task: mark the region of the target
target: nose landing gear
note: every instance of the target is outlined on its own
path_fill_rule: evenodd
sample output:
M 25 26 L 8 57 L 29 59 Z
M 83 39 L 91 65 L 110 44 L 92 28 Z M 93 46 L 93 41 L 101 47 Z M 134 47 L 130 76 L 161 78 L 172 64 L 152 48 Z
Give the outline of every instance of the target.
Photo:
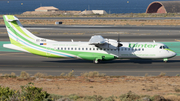
M 166 64 L 168 60 L 168 58 L 165 58 L 163 60 Z

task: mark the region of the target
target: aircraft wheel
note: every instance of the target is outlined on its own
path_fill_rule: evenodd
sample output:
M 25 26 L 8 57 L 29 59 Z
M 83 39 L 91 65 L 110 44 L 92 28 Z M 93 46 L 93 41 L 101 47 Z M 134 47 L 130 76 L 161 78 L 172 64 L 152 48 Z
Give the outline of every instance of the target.
M 97 64 L 99 63 L 99 61 L 95 59 L 94 58 L 94 63 Z
M 166 58 L 162 60 L 165 61 L 163 62 L 167 63 L 168 59 Z

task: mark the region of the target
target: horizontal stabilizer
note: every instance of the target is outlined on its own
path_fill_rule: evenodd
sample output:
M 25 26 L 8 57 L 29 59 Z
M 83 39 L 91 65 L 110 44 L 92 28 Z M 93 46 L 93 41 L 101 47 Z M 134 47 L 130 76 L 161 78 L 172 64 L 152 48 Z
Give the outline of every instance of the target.
M 94 37 L 93 35 L 89 41 L 89 44 L 92 45 L 100 45 L 105 44 L 105 42 L 104 38 L 100 35 L 95 35 Z
M 16 50 L 25 52 L 29 52 L 25 50 L 24 49 L 12 44 L 3 44 L 3 47 Z

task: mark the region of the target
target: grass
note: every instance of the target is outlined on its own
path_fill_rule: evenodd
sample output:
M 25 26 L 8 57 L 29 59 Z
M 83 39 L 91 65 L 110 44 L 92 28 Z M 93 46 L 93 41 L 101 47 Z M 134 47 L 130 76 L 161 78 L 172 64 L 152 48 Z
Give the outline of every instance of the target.
M 166 75 L 166 73 L 162 72 L 158 75 L 161 77 Z
M 91 77 L 89 78 L 98 77 L 105 77 L 107 75 L 104 73 L 100 73 L 96 71 L 91 71 L 89 72 L 81 73 L 81 76 L 84 77 Z
M 158 76 L 148 76 L 148 74 L 143 77 L 138 77 L 138 78 L 131 76 L 106 76 L 102 73 L 96 72 L 98 71 L 94 71 L 83 73 L 81 73 L 81 76 L 75 76 L 75 72 L 73 71 L 68 72 L 70 73 L 62 73 L 58 76 L 51 76 L 44 73 L 39 73 L 39 72 L 33 75 L 31 75 L 28 73 L 24 71 L 22 71 L 19 76 L 12 72 L 11 74 L 2 74 L 0 78 L 14 78 L 12 79 L 8 79 L 10 80 L 22 78 L 20 80 L 30 81 L 30 82 L 35 79 L 35 78 L 44 78 L 42 80 L 48 79 L 46 82 L 44 83 L 48 83 L 48 81 L 49 80 L 49 83 L 51 83 L 55 81 L 51 80 L 52 79 L 57 79 L 62 80 L 63 77 L 63 80 L 67 79 L 66 83 L 67 82 L 70 82 L 67 80 L 76 80 L 80 82 L 93 83 L 88 81 L 88 80 L 95 82 L 96 83 L 102 83 L 101 79 L 103 80 L 103 82 L 111 82 L 112 80 L 115 81 L 111 83 L 118 82 L 121 78 L 121 82 L 128 82 L 135 81 L 139 82 L 139 81 L 143 82 L 144 79 L 146 81 L 144 82 L 149 82 L 153 79 L 157 79 L 159 78 L 159 74 Z M 142 99 L 150 99 L 150 101 L 155 101 L 158 99 L 168 99 L 168 101 L 176 101 L 180 100 L 179 95 L 180 90 L 178 86 L 176 87 L 174 87 L 174 92 L 176 92 L 176 94 L 173 94 L 173 98 L 172 96 L 171 98 L 172 94 L 166 95 L 164 94 L 163 96 L 159 95 L 138 95 L 130 91 L 127 93 L 119 95 L 118 97 L 113 95 L 108 97 L 102 97 L 101 95 L 85 96 L 86 95 L 81 96 L 77 94 L 63 95 L 65 96 L 60 95 L 50 94 L 50 98 L 57 99 L 55 100 L 62 99 L 60 100 L 67 99 L 77 101 L 142 101 Z M 144 83 L 144 88 L 142 92 L 151 92 L 160 90 L 159 87 L 162 88 L 158 85 L 148 85 L 149 83 L 145 84 Z M 97 88 L 96 85 L 90 85 L 86 88 L 89 88 L 94 91 Z M 166 79 L 168 77 L 169 80 L 172 77 L 165 76 L 165 73 L 160 73 L 161 77 Z M 57 84 L 55 89 L 62 90 L 61 85 Z M 87 81 L 80 81 L 81 78 L 86 78 L 87 80 Z M 42 82 L 36 80 L 40 80 L 40 79 L 34 80 L 37 82 Z M 11 97 L 13 99 L 18 97 Z M 179 77 L 175 76 L 173 76 L 177 78 Z M 29 86 L 25 86 L 23 87 L 27 87 Z M 52 78 L 50 79 L 47 78 Z M 33 77 L 34 79 L 32 79 Z M 34 87 L 33 85 L 32 87 Z M 37 87 L 36 89 L 38 89 Z M 41 90 L 40 88 L 39 90 Z M 18 96 L 20 96 L 19 94 Z M 163 97 L 164 96 L 166 97 Z M 172 99 L 174 100 L 171 100 Z

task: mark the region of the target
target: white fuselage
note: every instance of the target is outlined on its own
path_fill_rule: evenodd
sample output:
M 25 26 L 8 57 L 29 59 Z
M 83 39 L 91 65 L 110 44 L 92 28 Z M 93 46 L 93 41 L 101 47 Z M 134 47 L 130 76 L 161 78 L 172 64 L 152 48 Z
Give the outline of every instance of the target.
M 132 59 L 134 58 L 151 59 L 155 59 L 168 58 L 172 57 L 176 55 L 176 53 L 168 49 L 162 48 L 159 47 L 165 46 L 165 45 L 161 43 L 149 42 L 122 42 L 120 43 L 124 45 L 118 49 L 116 45 L 118 45 L 117 44 L 116 40 L 113 40 L 113 42 L 111 38 L 111 41 L 109 41 L 109 45 L 105 45 L 101 47 L 97 47 L 94 45 L 89 45 L 89 42 L 61 42 L 51 43 L 47 43 L 47 47 L 56 50 L 62 50 L 71 51 L 86 52 L 101 53 L 113 55 L 117 57 L 118 58 Z M 50 49 L 49 53 L 49 55 L 51 51 Z M 74 57 L 76 57 L 75 55 Z

